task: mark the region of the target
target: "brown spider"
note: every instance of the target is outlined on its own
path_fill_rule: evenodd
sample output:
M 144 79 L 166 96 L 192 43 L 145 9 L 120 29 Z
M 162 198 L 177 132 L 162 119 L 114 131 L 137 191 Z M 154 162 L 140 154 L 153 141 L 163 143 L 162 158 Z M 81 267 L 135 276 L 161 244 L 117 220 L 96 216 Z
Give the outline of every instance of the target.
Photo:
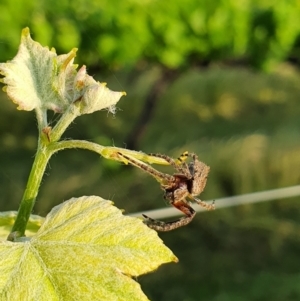
M 161 154 L 149 154 L 152 156 L 162 158 L 175 168 L 176 172 L 175 174 L 171 175 L 160 172 L 148 165 L 138 160 L 120 153 L 117 153 L 133 165 L 142 169 L 150 174 L 160 182 L 161 186 L 165 193 L 164 198 L 173 206 L 184 213 L 185 216 L 175 221 L 165 222 L 153 219 L 145 215 L 145 222 L 149 227 L 158 231 L 169 231 L 180 227 L 186 225 L 191 222 L 196 213 L 194 209 L 189 205 L 188 198 L 196 202 L 196 203 L 209 210 L 214 209 L 214 203 L 210 205 L 194 197 L 198 195 L 204 190 L 207 180 L 207 178 L 210 168 L 198 159 L 197 155 L 185 152 L 176 160 L 168 156 Z M 188 164 L 184 162 L 189 155 L 193 160 Z

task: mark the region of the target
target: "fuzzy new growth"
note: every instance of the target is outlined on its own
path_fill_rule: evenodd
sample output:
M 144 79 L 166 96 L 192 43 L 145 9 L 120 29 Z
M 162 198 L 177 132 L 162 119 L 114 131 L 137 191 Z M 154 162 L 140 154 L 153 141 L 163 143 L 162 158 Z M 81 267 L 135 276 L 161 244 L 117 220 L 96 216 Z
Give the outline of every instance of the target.
M 117 153 L 133 165 L 142 169 L 151 175 L 159 181 L 164 192 L 164 197 L 168 202 L 170 204 L 185 214 L 185 216 L 175 221 L 166 222 L 155 220 L 145 215 L 145 222 L 149 227 L 158 231 L 169 231 L 185 225 L 191 222 L 197 212 L 189 205 L 189 201 L 187 199 L 194 201 L 201 206 L 209 210 L 214 210 L 214 204 L 208 204 L 196 198 L 204 189 L 207 181 L 207 177 L 210 169 L 207 165 L 200 161 L 198 159 L 197 155 L 192 153 L 185 152 L 176 160 L 166 155 L 160 154 L 151 154 L 149 155 L 161 158 L 167 161 L 177 171 L 172 175 L 166 174 L 158 171 L 152 167 L 138 160 L 120 153 Z M 188 156 L 193 160 L 188 164 L 185 162 Z

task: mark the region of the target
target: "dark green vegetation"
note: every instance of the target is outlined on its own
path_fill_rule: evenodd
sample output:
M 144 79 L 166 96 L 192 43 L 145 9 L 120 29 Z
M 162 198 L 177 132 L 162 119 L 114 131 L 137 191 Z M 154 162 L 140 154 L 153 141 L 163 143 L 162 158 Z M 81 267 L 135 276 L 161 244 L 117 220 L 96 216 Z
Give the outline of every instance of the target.
M 296 68 L 284 63 L 267 74 L 253 68 L 269 68 L 279 61 L 297 61 L 299 38 L 298 19 L 300 8 L 292 1 L 277 1 L 275 6 L 269 1 L 212 1 L 195 1 L 157 2 L 149 1 L 147 5 L 139 6 L 134 1 L 111 2 L 90 1 L 88 8 L 85 1 L 31 1 L 13 7 L 13 1 L 6 1 L 5 8 L 15 16 L 15 26 L 8 31 L 0 28 L 2 61 L 15 55 L 21 27 L 31 26 L 34 38 L 44 44 L 56 46 L 58 53 L 79 45 L 79 59 L 96 71 L 100 66 L 105 71 L 99 74 L 99 80 L 108 82 L 109 88 L 126 91 L 128 95 L 119 102 L 117 116 L 101 112 L 78 118 L 64 136 L 92 140 L 103 144 L 123 147 L 142 109 L 145 100 L 166 69 L 172 67 L 176 75 L 166 79 L 165 93 L 158 93 L 153 114 L 136 144 L 139 151 L 164 153 L 176 157 L 184 150 L 196 152 L 203 161 L 211 166 L 211 173 L 202 199 L 209 199 L 289 186 L 299 184 L 300 174 L 300 105 L 300 77 Z M 192 224 L 173 232 L 160 235 L 181 261 L 177 264 L 162 267 L 155 273 L 139 278 L 145 292 L 152 300 L 196 301 L 275 300 L 300 300 L 300 222 L 299 198 L 225 209 L 198 214 Z M 94 194 L 113 200 L 118 207 L 130 212 L 159 208 L 165 206 L 159 186 L 153 179 L 139 170 L 100 158 L 86 151 L 67 150 L 53 157 L 43 183 L 34 213 L 44 215 L 56 204 L 73 196 L 90 195 Z M 16 112 L 15 106 L 1 96 L 0 127 L 0 189 L 2 210 L 17 209 L 27 178 L 34 154 L 36 134 L 34 113 Z M 12 24 L 13 20 L 3 20 L 8 14 L 1 14 L 2 24 Z M 232 66 L 241 62 L 243 67 Z M 55 114 L 48 119 L 55 121 Z
M 2 0 L 0 6 L 1 37 L 0 52 L 7 60 L 13 55 L 18 44 L 20 28 L 29 26 L 35 35 L 34 39 L 39 41 L 43 44 L 52 45 L 61 53 L 67 51 L 73 47 L 79 47 L 81 51 L 80 57 L 89 67 L 99 68 L 105 66 L 110 68 L 124 66 L 131 66 L 143 62 L 159 63 L 170 68 L 188 67 L 192 65 L 208 64 L 217 60 L 224 60 L 238 63 L 248 62 L 257 67 L 268 68 L 278 62 L 288 58 L 294 61 L 299 61 L 300 27 L 298 20 L 300 12 L 299 3 L 295 0 L 288 1 L 278 0 L 275 6 L 273 1 L 265 0 L 224 1 L 220 0 L 210 1 L 206 0 L 166 1 L 149 0 L 141 2 L 133 0 L 126 1 L 118 0 L 113 1 L 83 0 L 55 0 L 51 1 L 41 0 L 20 0 L 17 5 L 9 0 Z
M 148 152 L 162 152 L 175 157 L 186 149 L 197 152 L 200 158 L 211 166 L 211 174 L 202 200 L 299 184 L 300 172 L 298 166 L 300 145 L 299 138 L 299 108 L 297 104 L 300 94 L 297 75 L 256 74 L 243 70 L 212 69 L 198 73 L 191 72 L 182 76 L 162 98 L 154 118 L 147 128 L 139 149 Z M 296 300 L 300 295 L 299 286 L 300 264 L 298 258 L 300 238 L 299 233 L 299 198 L 219 210 L 212 212 L 198 214 L 192 224 L 179 230 L 160 235 L 180 259 L 180 264 L 163 267 L 157 272 L 138 279 L 142 283 L 147 295 L 154 300 L 269 300 Z M 46 214 L 53 205 L 74 196 L 94 194 L 114 200 L 117 206 L 131 212 L 157 208 L 165 206 L 159 186 L 153 179 L 139 170 L 100 158 L 85 151 L 68 150 L 58 154 L 52 159 L 39 195 L 34 214 Z M 2 125 L 1 142 L 1 184 L 2 206 L 4 210 L 16 209 L 24 187 L 34 151 L 35 124 L 31 113 L 17 112 L 6 99 L 1 116 Z M 104 112 L 79 118 L 68 132 L 66 137 L 88 138 L 106 144 L 121 146 L 130 128 L 142 97 L 142 89 L 134 84 L 127 89 L 129 95 L 120 102 L 119 111 L 115 117 Z M 144 87 L 150 79 L 146 75 L 139 83 Z M 118 81 L 122 83 L 122 77 L 117 75 Z M 229 105 L 221 107 L 227 101 Z

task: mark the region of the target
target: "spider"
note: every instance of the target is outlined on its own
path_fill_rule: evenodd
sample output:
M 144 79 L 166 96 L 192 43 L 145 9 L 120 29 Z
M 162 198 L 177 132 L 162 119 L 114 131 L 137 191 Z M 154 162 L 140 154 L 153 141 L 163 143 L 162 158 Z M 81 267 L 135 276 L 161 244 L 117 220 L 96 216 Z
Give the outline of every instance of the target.
M 160 172 L 148 165 L 138 160 L 126 155 L 119 153 L 117 153 L 133 165 L 142 169 L 154 177 L 161 185 L 162 190 L 164 190 L 164 197 L 167 201 L 170 204 L 185 214 L 185 216 L 175 221 L 165 222 L 153 219 L 145 215 L 144 214 L 145 222 L 149 227 L 158 231 L 169 231 L 180 227 L 186 225 L 192 221 L 196 213 L 194 209 L 189 204 L 187 198 L 194 201 L 201 206 L 209 210 L 214 210 L 214 203 L 208 204 L 196 198 L 204 189 L 207 181 L 207 178 L 210 168 L 198 159 L 197 155 L 192 153 L 185 152 L 176 160 L 166 155 L 160 154 L 150 154 L 151 156 L 155 156 L 165 160 L 177 171 L 172 175 Z M 189 164 L 185 163 L 186 158 L 191 156 L 192 160 Z

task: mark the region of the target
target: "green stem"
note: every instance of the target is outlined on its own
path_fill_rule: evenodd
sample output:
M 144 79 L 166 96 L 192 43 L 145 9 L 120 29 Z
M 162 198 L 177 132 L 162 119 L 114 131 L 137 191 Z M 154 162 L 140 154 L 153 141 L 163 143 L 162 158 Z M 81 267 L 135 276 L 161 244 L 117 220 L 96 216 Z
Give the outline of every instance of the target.
M 78 148 L 82 149 L 86 149 L 95 152 L 105 158 L 122 162 L 127 164 L 125 159 L 125 162 L 121 155 L 121 157 L 116 154 L 120 153 L 126 155 L 150 164 L 169 165 L 170 163 L 163 158 L 156 156 L 148 155 L 144 153 L 122 148 L 107 146 L 103 146 L 92 142 L 81 140 L 63 140 L 65 141 L 53 142 L 48 145 L 49 150 L 54 153 L 64 149 Z
M 51 142 L 55 142 L 59 140 L 60 139 L 62 135 L 73 120 L 80 115 L 80 110 L 78 105 L 74 104 L 72 105 L 70 105 L 66 111 L 63 114 L 55 126 L 52 130 L 50 137 Z
M 11 232 L 8 237 L 8 240 L 13 241 L 19 237 L 25 236 L 25 230 L 37 196 L 40 184 L 48 162 L 52 154 L 60 150 L 67 148 L 78 148 L 87 149 L 95 152 L 101 155 L 101 153 L 105 147 L 98 145 L 98 144 L 86 141 L 74 140 L 69 140 L 49 143 L 48 145 L 46 144 L 40 139 L 37 151 L 27 184 L 20 206 L 18 212 L 16 219 L 12 228 Z
M 14 241 L 19 237 L 25 236 L 25 230 L 37 196 L 40 184 L 48 162 L 53 153 L 69 148 L 77 148 L 90 150 L 108 159 L 124 161 L 123 157 L 118 156 L 118 153 L 123 153 L 138 159 L 151 163 L 166 164 L 165 160 L 147 155 L 139 152 L 113 147 L 106 147 L 92 142 L 79 140 L 74 140 L 54 141 L 49 143 L 48 139 L 43 139 L 43 136 L 40 136 L 38 148 L 23 197 L 20 205 L 16 219 L 11 232 L 8 237 L 8 240 Z M 54 128 L 54 137 L 60 137 L 60 132 L 67 125 L 67 121 Z M 74 116 L 74 114 L 68 115 L 70 122 L 70 116 Z
M 14 241 L 18 237 L 24 236 L 25 234 L 26 226 L 33 208 L 38 192 L 39 187 L 46 167 L 48 162 L 50 158 L 53 153 L 45 148 L 39 140 L 39 143 L 37 151 L 31 171 L 29 177 L 25 191 L 19 208 L 18 213 L 11 232 L 8 237 L 8 240 Z
M 63 140 L 65 141 L 53 142 L 55 143 L 50 143 L 48 147 L 51 151 L 52 153 L 57 152 L 64 149 L 76 148 L 85 149 L 98 153 L 100 155 L 102 155 L 104 149 L 108 148 L 92 142 L 81 140 Z
M 47 126 L 47 114 L 46 110 L 40 110 L 42 109 L 38 107 L 38 108 L 35 109 L 39 132 L 41 132 L 43 128 Z
M 15 241 L 19 237 L 25 236 L 25 230 L 37 196 L 40 184 L 48 162 L 52 154 L 65 148 L 83 148 L 95 151 L 100 154 L 104 147 L 102 147 L 94 143 L 90 143 L 86 141 L 71 141 L 73 140 L 57 142 L 59 140 L 66 129 L 75 118 L 80 115 L 80 109 L 78 104 L 74 103 L 73 105 L 70 105 L 51 132 L 49 137 L 47 132 L 47 140 L 44 136 L 43 130 L 47 125 L 46 115 L 42 111 L 38 110 L 36 111 L 39 127 L 39 140 L 37 152 L 34 161 L 23 197 L 21 201 L 16 219 L 12 228 L 12 230 L 7 239 L 11 241 Z

